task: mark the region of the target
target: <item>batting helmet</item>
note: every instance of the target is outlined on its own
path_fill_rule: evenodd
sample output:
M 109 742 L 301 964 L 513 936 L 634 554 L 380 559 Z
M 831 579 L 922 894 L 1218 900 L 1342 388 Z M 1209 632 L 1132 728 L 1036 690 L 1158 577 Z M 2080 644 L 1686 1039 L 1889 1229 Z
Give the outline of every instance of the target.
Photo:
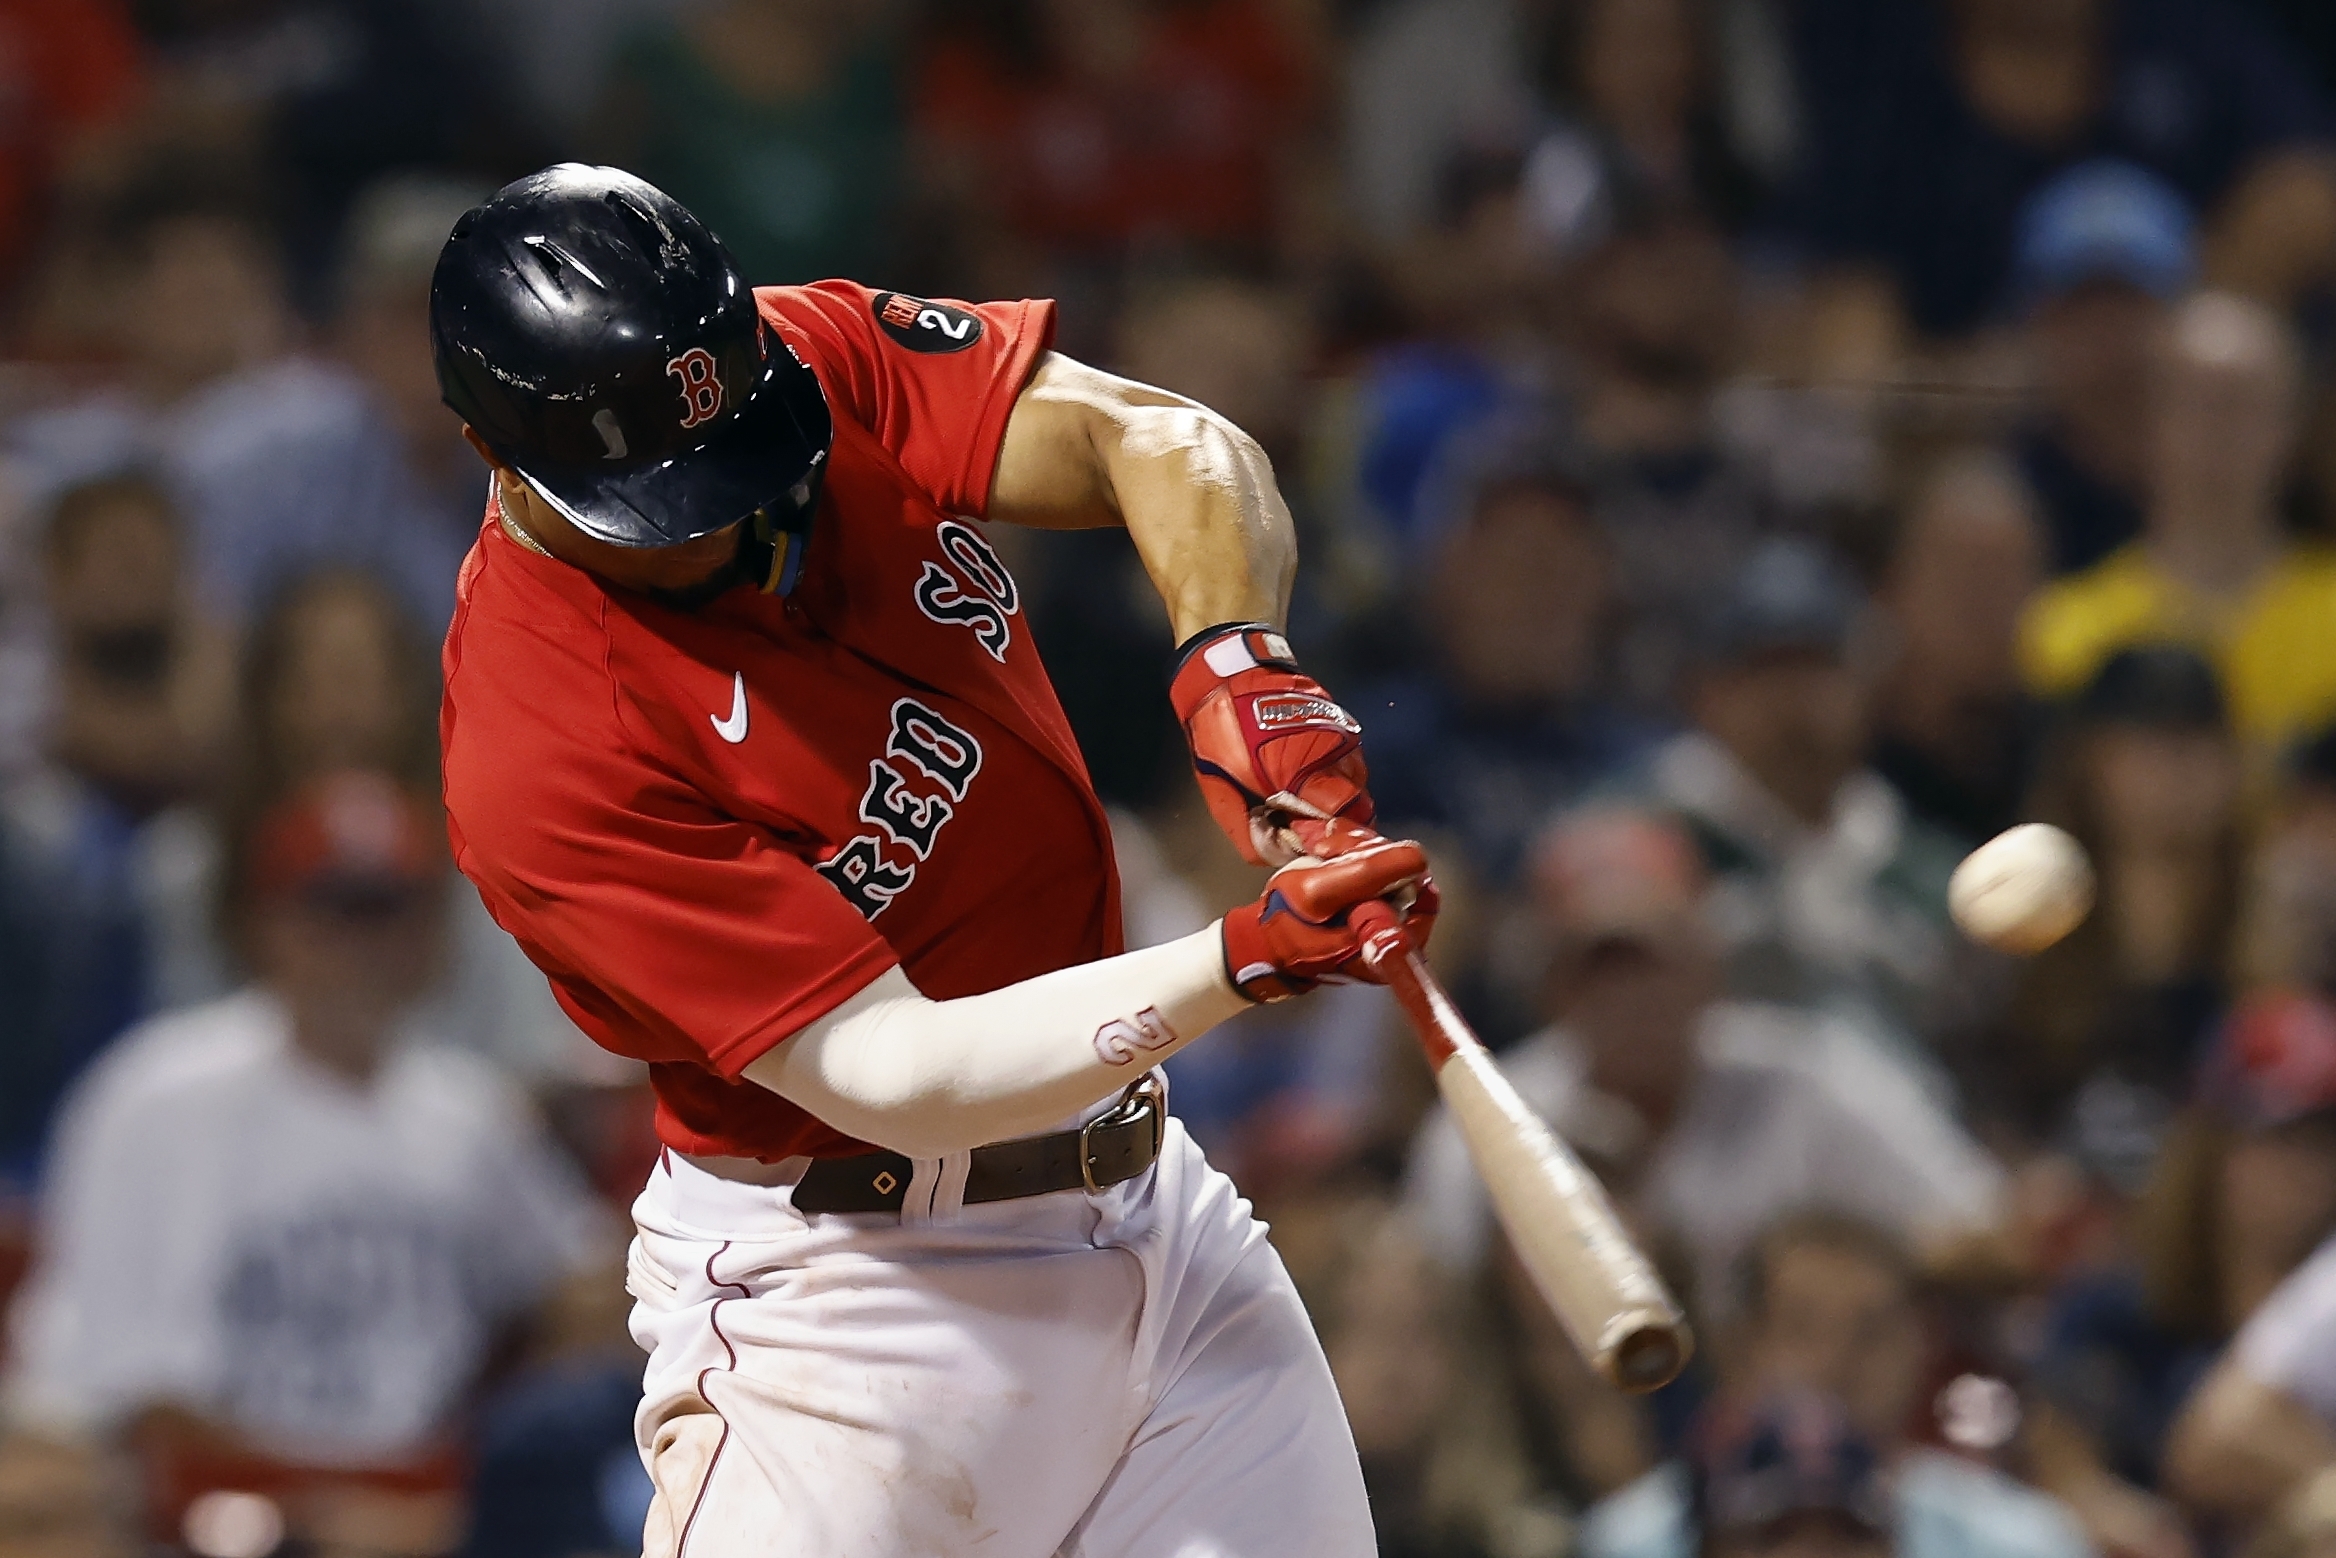
M 443 399 L 549 504 L 587 534 L 618 546 L 655 547 L 689 541 L 754 517 L 764 532 L 806 536 L 833 430 L 819 381 L 761 319 L 751 292 L 721 242 L 685 207 L 651 185 L 615 168 L 557 165 L 507 186 L 458 220 L 437 261 L 430 298 L 433 351 Z

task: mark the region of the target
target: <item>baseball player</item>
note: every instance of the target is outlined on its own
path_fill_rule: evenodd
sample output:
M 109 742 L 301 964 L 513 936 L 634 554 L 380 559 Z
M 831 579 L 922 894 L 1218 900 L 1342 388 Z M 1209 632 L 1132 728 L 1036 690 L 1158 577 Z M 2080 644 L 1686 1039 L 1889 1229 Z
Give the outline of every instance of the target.
M 637 1438 L 657 1491 L 644 1546 L 649 1558 L 1366 1556 L 1374 1546 L 1354 1450 L 1322 1354 L 1261 1225 L 1167 1115 L 1153 1065 L 1245 1005 L 1363 972 L 1346 910 L 1390 897 L 1421 944 L 1436 906 L 1418 847 L 1372 837 L 1357 724 L 1296 667 L 1278 629 L 1294 565 L 1290 520 L 1257 446 L 1207 409 L 1051 354 L 1051 304 L 952 305 L 840 282 L 749 290 L 717 240 L 676 201 L 617 170 L 564 164 L 509 186 L 457 223 L 434 278 L 431 325 L 442 390 L 495 475 L 445 650 L 444 782 L 456 859 L 591 1037 L 650 1066 L 665 1153 L 635 1208 L 633 1334 L 650 1354 Z M 1123 954 L 1109 832 L 985 521 L 1053 527 L 1126 525 L 1186 646 L 1172 688 L 1211 810 L 1250 859 L 1279 865 L 1264 897 L 1187 940 Z

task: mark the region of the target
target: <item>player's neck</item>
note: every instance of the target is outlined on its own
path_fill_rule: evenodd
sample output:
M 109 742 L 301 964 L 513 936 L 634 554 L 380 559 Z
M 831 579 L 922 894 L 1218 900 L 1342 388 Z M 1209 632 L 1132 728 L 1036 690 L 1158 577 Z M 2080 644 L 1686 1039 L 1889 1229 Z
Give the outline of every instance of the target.
M 498 477 L 495 514 L 506 536 L 525 549 L 585 571 L 607 585 L 644 594 L 669 609 L 694 612 L 747 577 L 743 567 L 746 527 L 744 521 L 687 541 L 651 548 L 620 546 L 593 538 L 510 480 Z

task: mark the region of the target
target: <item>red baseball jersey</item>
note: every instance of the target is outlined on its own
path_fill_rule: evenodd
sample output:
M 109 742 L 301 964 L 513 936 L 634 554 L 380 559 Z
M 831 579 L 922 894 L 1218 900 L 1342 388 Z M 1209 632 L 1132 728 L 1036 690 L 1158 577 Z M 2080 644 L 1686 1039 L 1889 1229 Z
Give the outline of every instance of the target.
M 753 1060 L 899 964 L 930 998 L 972 995 L 1121 950 L 1117 882 L 1106 819 L 1030 636 L 1016 586 L 980 526 L 1008 414 L 1053 333 L 1050 302 L 956 306 L 829 282 L 757 291 L 762 314 L 821 380 L 835 425 L 824 491 L 796 590 L 784 599 L 739 587 L 697 613 L 674 612 L 511 541 L 492 510 L 462 572 L 445 654 L 444 775 L 454 858 L 584 1031 L 606 1048 L 650 1064 L 662 1140 L 679 1151 L 772 1159 L 867 1150 L 740 1075 Z

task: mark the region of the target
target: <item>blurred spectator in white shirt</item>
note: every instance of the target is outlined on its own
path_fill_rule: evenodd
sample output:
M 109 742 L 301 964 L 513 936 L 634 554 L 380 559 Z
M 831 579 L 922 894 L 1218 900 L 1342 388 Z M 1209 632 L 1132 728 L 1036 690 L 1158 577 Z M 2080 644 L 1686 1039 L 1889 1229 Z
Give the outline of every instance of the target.
M 1953 990 L 1944 887 L 1962 852 L 1952 840 L 1911 815 L 1896 788 L 1866 765 L 1879 655 L 1863 592 L 1838 559 L 1810 541 L 1777 538 L 1756 548 L 1722 597 L 1701 613 L 1702 640 L 1686 703 L 1694 727 L 1656 751 L 1644 777 L 1646 796 L 1687 823 L 1714 875 L 1713 917 L 1726 953 L 1729 994 L 1845 1012 L 1857 1023 L 1903 1043 L 1937 1028 Z
M 2263 1296 L 2290 1250 L 2266 1250 L 2235 1277 L 2251 1284 L 2243 1328 L 2171 1428 L 2164 1473 L 2175 1493 L 2195 1506 L 2254 1519 L 2278 1508 L 2278 1521 L 2315 1523 L 2322 1546 L 2336 1537 L 2336 1240 L 2330 1240 Z M 2327 1230 L 2336 1215 L 2336 1174 L 2336 1006 L 2326 998 L 2268 992 L 2239 1013 L 2224 1041 L 2229 1057 L 2209 1079 L 2278 1126 L 2249 1181 L 2232 1188 L 2219 1211 L 2236 1226 L 2240 1251 L 2263 1245 L 2267 1231 Z
M 306 1471 L 421 1464 L 443 1449 L 499 1337 L 601 1250 L 601 1217 L 524 1106 L 482 1063 L 439 1045 L 414 1008 L 441 954 L 443 844 L 434 814 L 384 774 L 350 770 L 320 778 L 262 817 L 240 848 L 248 862 L 240 916 L 260 979 L 222 1001 L 149 1022 L 111 1052 L 71 1099 L 43 1208 L 43 1254 L 13 1313 L 14 1356 L 6 1397 L 12 1427 L 48 1439 L 108 1439 L 157 1409 L 182 1426 L 149 1471 L 149 1490 L 183 1500 L 201 1492 L 200 1463 L 229 1453 Z
M 2317 1550 L 2324 1550 L 2336 1529 L 2336 1319 L 2336 1240 L 2331 1240 L 2281 1285 L 2252 1317 L 2176 1423 L 2168 1447 L 2167 1476 L 2177 1496 L 2202 1509 L 2249 1517 L 2276 1513 L 2275 1523 L 2298 1521 L 2318 1526 Z
M 2271 1295 L 2238 1336 L 2233 1356 L 2236 1365 L 2255 1378 L 2286 1392 L 2332 1430 L 2336 1430 L 2336 1243 L 2322 1248 Z
M 2264 989 L 2247 996 L 2223 1023 L 2197 1075 L 2196 1097 L 2160 1134 L 2148 1181 L 2126 1216 L 2131 1254 L 2101 1269 L 2080 1269 L 2057 1285 L 2032 1348 L 2029 1440 L 2038 1478 L 2080 1510 L 2104 1546 L 2138 1554 L 2183 1554 L 2193 1549 L 2163 1504 L 2145 1491 L 2181 1477 L 2180 1432 L 2170 1433 L 2231 1338 L 2285 1333 L 2281 1321 L 2260 1332 L 2255 1319 L 2295 1300 L 2274 1298 L 2336 1225 L 2336 1003 L 2304 991 Z M 2260 1377 L 2286 1377 L 2282 1363 Z

